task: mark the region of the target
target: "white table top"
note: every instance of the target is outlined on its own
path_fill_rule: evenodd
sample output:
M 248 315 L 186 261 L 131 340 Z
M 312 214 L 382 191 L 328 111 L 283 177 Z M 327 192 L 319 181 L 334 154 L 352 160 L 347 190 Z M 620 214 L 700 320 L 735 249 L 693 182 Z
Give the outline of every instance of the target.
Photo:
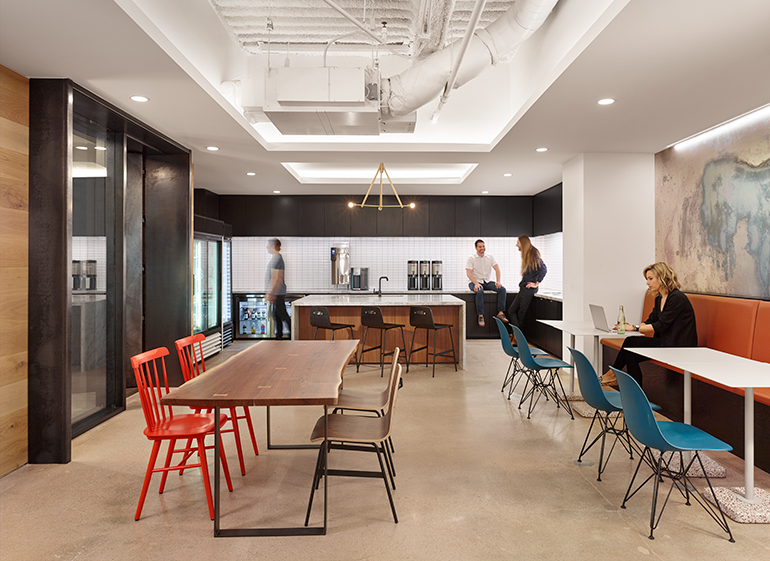
M 704 347 L 668 348 L 634 348 L 633 352 L 673 366 L 726 386 L 733 387 L 753 388 L 758 387 L 770 387 L 770 363 L 756 361 Z
M 614 338 L 625 338 L 631 336 L 639 336 L 642 335 L 635 331 L 628 331 L 624 334 L 620 334 L 613 332 L 607 332 L 596 329 L 592 323 L 577 321 L 551 320 L 539 319 L 538 321 L 542 323 L 561 330 L 565 332 L 579 336 L 609 337 Z
M 362 293 L 360 294 L 328 295 L 312 295 L 292 301 L 292 306 L 404 306 L 422 305 L 439 306 L 463 306 L 465 301 L 449 294 L 422 293 L 412 294 L 392 294 L 384 293 L 381 297 L 371 293 Z

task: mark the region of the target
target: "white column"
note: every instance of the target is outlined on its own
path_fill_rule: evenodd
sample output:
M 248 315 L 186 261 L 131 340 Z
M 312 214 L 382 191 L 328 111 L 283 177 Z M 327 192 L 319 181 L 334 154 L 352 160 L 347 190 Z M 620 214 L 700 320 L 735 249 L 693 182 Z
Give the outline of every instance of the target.
M 632 323 L 640 322 L 645 285 L 641 269 L 655 261 L 654 193 L 655 173 L 653 154 L 603 154 L 585 153 L 565 163 L 563 169 L 563 273 L 564 321 L 590 321 L 589 304 L 603 305 L 610 325 L 615 322 L 620 304 L 624 305 L 627 320 Z M 587 356 L 591 356 L 593 349 L 590 341 L 578 344 Z

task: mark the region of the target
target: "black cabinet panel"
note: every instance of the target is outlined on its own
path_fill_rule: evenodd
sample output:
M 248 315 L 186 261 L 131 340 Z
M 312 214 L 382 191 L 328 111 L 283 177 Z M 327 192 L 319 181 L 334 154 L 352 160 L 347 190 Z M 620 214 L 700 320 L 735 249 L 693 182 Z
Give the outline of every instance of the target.
M 450 237 L 455 236 L 455 197 L 430 197 L 429 222 L 429 235 L 432 237 Z
M 348 202 L 352 201 L 352 197 L 344 196 L 326 196 L 324 199 L 324 211 L 325 215 L 324 236 L 328 237 L 341 236 L 351 236 L 351 216 L 356 210 L 348 207 Z
M 197 188 L 199 189 L 194 189 L 194 214 L 214 219 L 220 219 L 219 214 L 219 195 L 206 189 Z
M 455 231 L 454 235 L 458 237 L 477 237 L 481 235 L 481 197 L 455 197 Z
M 298 226 L 297 235 L 301 236 L 318 237 L 323 237 L 325 234 L 325 201 L 323 196 L 304 196 L 299 198 L 298 221 Z
M 263 236 L 278 235 L 273 232 L 272 197 L 233 195 L 220 196 L 220 219 L 224 222 L 232 225 L 233 231 L 233 236 Z
M 405 208 L 403 212 L 403 235 L 407 237 L 427 237 L 430 235 L 429 224 L 430 198 L 426 197 L 410 197 L 402 197 L 403 202 L 407 205 L 413 201 L 415 204 L 415 208 Z
M 536 236 L 544 235 L 562 231 L 562 184 L 559 184 L 538 194 L 533 197 L 533 234 Z
M 299 224 L 298 226 L 300 201 L 304 197 L 280 196 L 276 196 L 272 198 L 272 229 L 269 235 L 278 236 L 295 236 L 299 235 Z
M 528 197 L 522 196 L 520 197 L 507 197 L 507 235 L 510 237 L 517 237 L 521 235 L 533 236 L 533 197 Z
M 507 201 L 508 197 L 481 197 L 481 230 L 480 235 L 483 237 L 503 237 L 507 236 Z
M 377 236 L 384 237 L 399 237 L 403 235 L 403 219 L 404 213 L 411 209 L 404 209 L 398 208 L 384 208 L 380 211 L 378 210 L 376 215 L 377 223 Z M 397 205 L 398 203 L 395 196 L 383 196 L 383 205 Z
M 375 208 L 353 208 L 351 211 L 351 230 L 350 235 L 356 237 L 373 237 L 377 235 L 377 218 L 376 213 L 379 211 Z

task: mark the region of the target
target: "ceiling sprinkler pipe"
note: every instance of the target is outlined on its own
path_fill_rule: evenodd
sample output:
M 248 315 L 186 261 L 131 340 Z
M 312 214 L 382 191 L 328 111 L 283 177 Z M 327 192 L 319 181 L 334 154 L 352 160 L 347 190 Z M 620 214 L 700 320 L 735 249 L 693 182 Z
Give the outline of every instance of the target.
M 500 57 L 514 50 L 540 27 L 552 10 L 558 0 L 518 0 L 507 12 L 483 30 L 477 30 L 467 45 L 467 50 L 463 57 L 463 66 L 457 70 L 454 87 L 459 87 L 477 76 L 486 69 L 497 63 Z M 388 94 L 387 99 L 383 99 L 383 110 L 395 116 L 404 116 L 418 109 L 442 94 L 452 75 L 453 62 L 458 58 L 461 41 L 457 41 L 413 64 L 410 68 L 399 74 L 383 80 L 382 90 Z

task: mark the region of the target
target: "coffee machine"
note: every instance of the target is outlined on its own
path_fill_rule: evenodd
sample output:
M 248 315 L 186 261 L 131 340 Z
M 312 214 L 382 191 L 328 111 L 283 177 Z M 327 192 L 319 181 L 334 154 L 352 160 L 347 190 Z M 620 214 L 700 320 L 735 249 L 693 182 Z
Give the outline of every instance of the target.
M 420 290 L 430 290 L 430 261 L 419 261 L 419 286 Z
M 442 284 L 443 268 L 442 261 L 431 261 L 432 290 L 439 291 L 443 290 Z
M 83 270 L 82 261 L 78 260 L 72 260 L 72 268 L 71 272 L 72 282 L 72 290 L 75 291 L 82 290 L 86 287 L 83 286 Z
M 97 263 L 96 260 L 85 260 L 85 266 L 84 271 L 86 280 L 86 284 L 84 288 L 87 290 L 96 290 L 97 286 L 97 271 L 96 267 Z
M 411 260 L 407 262 L 407 269 L 408 281 L 407 286 L 408 290 L 418 290 L 419 281 L 418 280 L 418 261 L 413 261 Z

